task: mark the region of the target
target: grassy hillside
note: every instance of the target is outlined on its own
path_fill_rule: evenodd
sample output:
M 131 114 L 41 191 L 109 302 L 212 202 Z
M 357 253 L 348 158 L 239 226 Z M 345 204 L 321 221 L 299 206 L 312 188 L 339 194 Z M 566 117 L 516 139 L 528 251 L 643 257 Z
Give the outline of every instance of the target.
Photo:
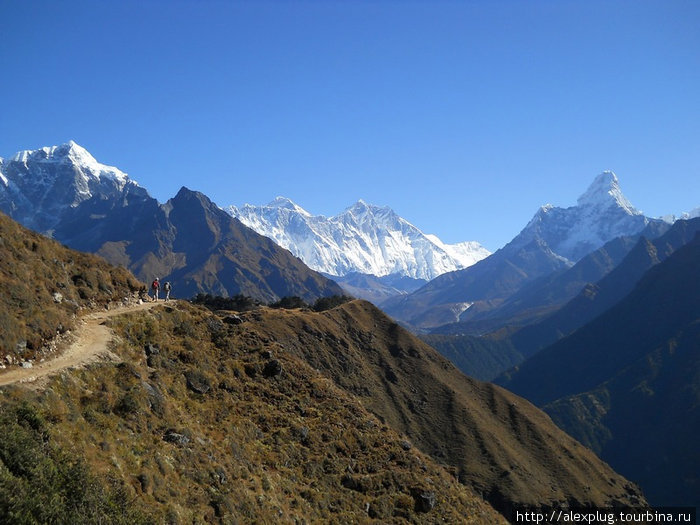
M 64 371 L 38 386 L 31 383 L 0 387 L 0 523 L 288 523 L 373 521 L 498 523 L 503 519 L 482 499 L 458 482 L 454 476 L 372 415 L 359 402 L 294 355 L 271 355 L 270 341 L 259 338 L 200 307 L 173 303 L 150 311 L 143 310 L 109 321 L 116 335 L 111 349 L 123 362 L 99 362 Z M 29 338 L 36 326 L 48 325 L 45 337 L 53 335 L 58 321 L 67 329 L 82 310 L 122 300 L 142 285 L 127 272 L 109 266 L 97 257 L 77 253 L 24 229 L 4 216 L 0 218 L 1 269 L 0 290 L 5 339 L 16 345 L 11 336 Z M 40 346 L 45 336 L 29 340 L 23 357 Z
M 366 301 L 353 301 L 322 312 L 261 308 L 234 315 L 184 303 L 168 303 L 107 320 L 116 337 L 110 349 L 121 361 L 101 361 L 59 373 L 39 388 L 20 384 L 0 388 L 0 522 L 141 523 L 303 523 L 326 522 L 498 523 L 503 520 L 491 505 L 507 514 L 515 504 L 633 504 L 643 501 L 636 488 L 555 427 L 544 413 L 501 388 L 465 378 L 454 366 Z M 140 284 L 125 271 L 108 267 L 97 258 L 78 254 L 7 222 L 2 239 L 8 263 L 0 283 L 0 296 L 12 298 L 3 311 L 6 317 L 25 328 L 70 304 L 66 319 L 83 307 L 97 307 L 139 288 Z M 52 299 L 32 309 L 26 305 L 45 297 Z M 61 289 L 61 300 L 54 300 L 54 285 Z
M 30 403 L 21 403 L 14 401 L 3 401 L 0 412 L 0 421 L 3 431 L 0 435 L 0 520 L 4 523 L 106 523 L 130 525 L 152 522 L 138 509 L 133 507 L 123 487 L 116 483 L 96 477 L 81 458 L 69 452 L 51 437 L 50 425 L 46 422 L 38 408 Z
M 488 504 L 394 430 L 371 414 L 361 403 L 296 356 L 249 329 L 250 321 L 237 326 L 200 308 L 183 303 L 117 318 L 111 322 L 121 341 L 113 350 L 125 360 L 120 364 L 99 364 L 58 377 L 40 394 L 17 387 L 4 390 L 2 410 L 7 412 L 22 401 L 47 421 L 47 434 L 70 456 L 83 458 L 100 480 L 112 479 L 137 511 L 160 523 L 231 523 L 253 521 L 271 523 L 394 521 L 422 522 L 497 523 L 502 520 Z
M 423 341 L 437 350 L 465 374 L 479 380 L 490 381 L 504 371 L 522 362 L 523 356 L 517 351 L 506 337 L 499 339 L 492 336 L 480 337 L 463 334 L 463 335 L 426 334 L 417 336 Z
M 57 334 L 73 328 L 76 314 L 84 309 L 102 307 L 110 303 L 123 302 L 143 286 L 126 270 L 109 265 L 99 257 L 72 251 L 59 244 L 20 226 L 0 212 L 0 359 L 15 363 L 21 360 L 42 357 L 41 347 Z
M 294 354 L 332 378 L 338 385 L 359 398 L 366 407 L 389 425 L 403 433 L 421 449 L 452 468 L 462 481 L 470 485 L 506 515 L 515 504 L 555 506 L 564 502 L 593 505 L 632 504 L 640 499 L 639 491 L 594 455 L 556 427 L 547 416 L 526 401 L 496 386 L 467 378 L 433 349 L 399 326 L 374 306 L 364 301 L 355 301 L 322 313 L 298 311 L 268 310 L 245 313 L 245 334 L 268 341 L 281 352 Z

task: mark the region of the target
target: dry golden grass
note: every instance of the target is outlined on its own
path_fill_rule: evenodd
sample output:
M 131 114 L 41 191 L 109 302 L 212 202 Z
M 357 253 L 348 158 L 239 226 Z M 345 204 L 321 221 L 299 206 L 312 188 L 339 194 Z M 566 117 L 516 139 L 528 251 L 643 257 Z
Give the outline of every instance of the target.
M 111 302 L 119 302 L 140 289 L 142 285 L 126 270 L 111 266 L 98 257 L 69 250 L 58 243 L 23 228 L 0 212 L 0 361 L 8 354 L 13 361 L 35 358 L 46 341 L 72 328 L 77 314 L 81 309 L 101 307 Z
M 467 378 L 434 350 L 395 323 L 369 302 L 355 301 L 319 314 L 306 311 L 264 310 L 242 314 L 249 336 L 271 341 L 286 353 L 294 354 L 332 378 L 337 384 L 360 399 L 364 406 L 392 427 L 410 438 L 420 449 L 453 468 L 462 481 L 469 484 L 504 514 L 509 515 L 515 505 L 557 507 L 563 504 L 582 506 L 638 505 L 644 501 L 639 489 L 554 425 L 548 416 L 528 402 L 497 386 Z
M 121 339 L 115 350 L 125 361 L 120 365 L 102 364 L 60 375 L 44 392 L 35 394 L 16 388 L 9 390 L 8 396 L 31 400 L 49 423 L 52 436 L 72 455 L 81 456 L 102 479 L 118 478 L 136 506 L 159 522 L 278 523 L 354 522 L 495 523 L 503 520 L 491 507 L 440 466 L 371 414 L 360 402 L 302 360 L 242 325 L 229 324 L 206 310 L 180 303 L 116 318 L 110 323 Z

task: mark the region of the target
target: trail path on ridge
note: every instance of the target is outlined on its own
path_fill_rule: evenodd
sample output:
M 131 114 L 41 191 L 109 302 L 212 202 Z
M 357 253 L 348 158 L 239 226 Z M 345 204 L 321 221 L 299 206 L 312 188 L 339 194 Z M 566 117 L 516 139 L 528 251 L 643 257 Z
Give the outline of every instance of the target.
M 83 317 L 74 332 L 75 338 L 60 355 L 42 362 L 33 364 L 33 368 L 13 368 L 0 374 L 0 387 L 16 383 L 35 383 L 31 386 L 38 386 L 37 381 L 66 369 L 105 359 L 114 360 L 120 359 L 107 349 L 108 345 L 113 338 L 113 332 L 104 324 L 107 319 L 121 314 L 149 309 L 154 306 L 163 302 L 148 302 L 140 304 L 116 308 L 108 310 L 93 312 Z

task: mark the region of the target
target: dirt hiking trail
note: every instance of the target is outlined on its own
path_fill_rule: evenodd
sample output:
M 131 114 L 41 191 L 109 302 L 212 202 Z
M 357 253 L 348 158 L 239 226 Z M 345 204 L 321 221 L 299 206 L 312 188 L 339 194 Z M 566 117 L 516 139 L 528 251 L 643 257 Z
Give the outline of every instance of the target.
M 38 387 L 42 382 L 38 381 L 66 369 L 102 360 L 120 361 L 118 357 L 108 350 L 108 343 L 113 339 L 113 332 L 104 324 L 107 319 L 121 314 L 149 309 L 164 302 L 146 302 L 141 304 L 126 306 L 102 311 L 94 312 L 82 317 L 74 332 L 75 339 L 67 345 L 64 351 L 57 356 L 39 363 L 35 363 L 32 368 L 14 368 L 0 374 L 0 387 L 16 383 L 32 383 L 32 387 Z

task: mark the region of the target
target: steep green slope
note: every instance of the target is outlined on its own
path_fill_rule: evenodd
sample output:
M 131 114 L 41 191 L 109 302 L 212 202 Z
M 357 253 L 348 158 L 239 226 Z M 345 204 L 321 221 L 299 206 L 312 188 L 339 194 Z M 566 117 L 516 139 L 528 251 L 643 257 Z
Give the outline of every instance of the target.
M 465 374 L 476 379 L 487 381 L 492 380 L 504 371 L 522 362 L 524 358 L 509 341 L 507 337 L 499 338 L 489 336 L 479 337 L 467 335 L 454 335 L 426 334 L 418 335 L 420 339 L 437 350 L 442 355 L 448 359 Z

